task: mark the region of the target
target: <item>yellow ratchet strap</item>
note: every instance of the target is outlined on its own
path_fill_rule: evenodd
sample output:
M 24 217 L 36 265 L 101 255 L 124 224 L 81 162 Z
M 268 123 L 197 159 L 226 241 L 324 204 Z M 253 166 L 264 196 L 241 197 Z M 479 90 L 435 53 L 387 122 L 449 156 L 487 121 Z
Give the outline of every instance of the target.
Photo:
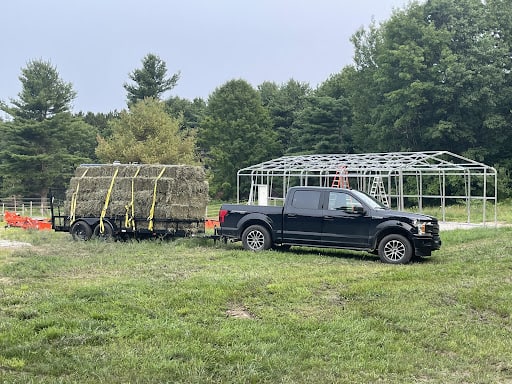
M 138 167 L 135 174 L 132 178 L 131 183 L 131 202 L 124 208 L 126 208 L 125 225 L 126 228 L 131 227 L 135 232 L 136 226 L 135 220 L 134 218 L 135 214 L 134 203 L 134 181 L 135 179 L 138 175 L 140 171 L 141 167 Z
M 166 168 L 164 167 L 155 181 L 154 186 L 152 205 L 150 211 L 148 219 L 147 219 L 149 222 L 148 226 L 148 230 L 153 231 L 153 225 L 154 213 L 156 201 L 157 184 L 159 179 L 161 178 Z
M 117 167 L 112 178 L 109 189 L 108 189 L 103 209 L 102 209 L 100 217 L 100 221 L 99 225 L 100 229 L 100 233 L 103 234 L 105 229 L 103 220 L 106 215 L 106 213 L 109 203 L 111 194 L 114 184 L 114 182 L 119 170 Z
M 73 223 L 75 219 L 76 208 L 78 192 L 79 192 L 80 180 L 84 178 L 89 168 L 87 168 L 84 172 L 83 174 L 78 181 L 77 184 L 75 192 L 72 193 L 70 209 L 70 223 Z

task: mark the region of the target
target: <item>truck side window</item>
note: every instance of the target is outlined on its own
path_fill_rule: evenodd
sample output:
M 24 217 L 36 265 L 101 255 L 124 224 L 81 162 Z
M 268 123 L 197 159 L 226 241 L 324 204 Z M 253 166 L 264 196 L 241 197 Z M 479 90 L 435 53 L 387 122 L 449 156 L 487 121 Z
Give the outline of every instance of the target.
M 306 191 L 295 191 L 292 201 L 292 205 L 294 208 L 305 209 L 318 209 L 321 193 L 320 191 L 310 191 L 304 190 Z
M 347 212 L 353 211 L 355 206 L 362 207 L 361 203 L 355 199 L 351 196 L 343 192 L 330 192 L 329 197 L 328 210 L 339 210 Z

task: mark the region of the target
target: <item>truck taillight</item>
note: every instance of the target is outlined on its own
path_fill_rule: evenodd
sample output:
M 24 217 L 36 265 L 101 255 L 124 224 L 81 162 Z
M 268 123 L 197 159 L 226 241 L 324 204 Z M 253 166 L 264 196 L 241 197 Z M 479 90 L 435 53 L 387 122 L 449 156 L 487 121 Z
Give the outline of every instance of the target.
M 223 223 L 226 215 L 228 214 L 228 210 L 221 209 L 220 211 L 219 209 L 219 223 Z

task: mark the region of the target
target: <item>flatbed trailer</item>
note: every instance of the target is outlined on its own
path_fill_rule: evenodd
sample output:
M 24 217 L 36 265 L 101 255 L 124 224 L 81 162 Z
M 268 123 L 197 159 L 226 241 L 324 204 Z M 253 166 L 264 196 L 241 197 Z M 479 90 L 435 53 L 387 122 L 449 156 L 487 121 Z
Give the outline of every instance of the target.
M 168 219 L 139 217 L 128 217 L 124 215 L 108 216 L 104 217 L 98 216 L 77 216 L 73 217 L 64 210 L 64 200 L 55 190 L 50 192 L 51 228 L 57 232 L 69 232 L 75 240 L 88 240 L 96 238 L 120 240 L 137 239 L 149 239 L 153 238 L 164 239 L 179 237 L 191 237 L 204 236 L 205 220 Z M 197 229 L 193 231 L 189 230 L 192 227 Z

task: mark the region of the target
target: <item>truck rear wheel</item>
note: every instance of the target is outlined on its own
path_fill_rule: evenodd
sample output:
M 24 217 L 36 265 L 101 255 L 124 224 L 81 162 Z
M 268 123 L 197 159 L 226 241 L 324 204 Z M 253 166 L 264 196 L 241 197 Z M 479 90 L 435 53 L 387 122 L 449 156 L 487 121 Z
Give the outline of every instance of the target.
M 90 239 L 92 235 L 92 231 L 91 227 L 84 221 L 81 220 L 74 222 L 70 229 L 70 232 L 74 240 L 76 240 L 85 241 Z
M 413 255 L 413 251 L 412 246 L 409 240 L 401 235 L 395 234 L 391 234 L 384 237 L 379 244 L 378 251 L 379 256 L 382 262 L 394 264 L 403 264 L 408 263 L 411 259 Z
M 242 241 L 244 249 L 254 251 L 261 251 L 266 250 L 270 248 L 272 244 L 271 237 L 269 231 L 264 227 L 260 225 L 252 225 L 245 230 L 242 235 Z

